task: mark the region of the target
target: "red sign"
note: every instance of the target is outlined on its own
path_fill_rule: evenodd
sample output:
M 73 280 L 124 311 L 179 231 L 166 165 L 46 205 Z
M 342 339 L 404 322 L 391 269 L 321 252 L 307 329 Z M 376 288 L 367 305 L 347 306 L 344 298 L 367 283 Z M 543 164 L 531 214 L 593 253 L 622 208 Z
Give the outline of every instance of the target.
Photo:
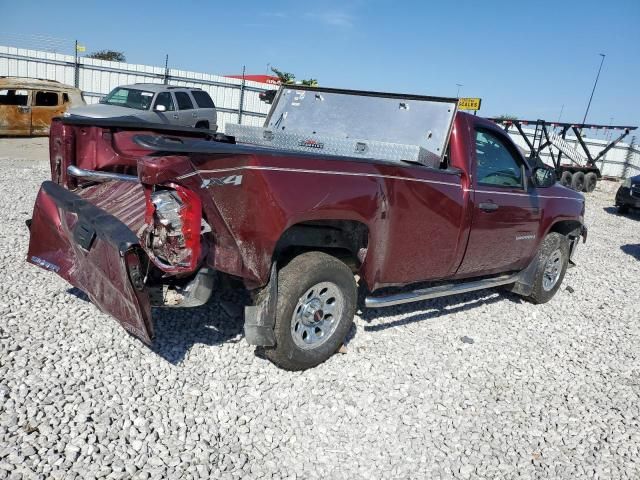
M 263 75 L 244 75 L 244 79 L 248 81 L 252 81 L 274 85 L 280 85 L 280 80 L 277 76 Z M 243 75 L 226 75 L 227 78 L 243 79 Z

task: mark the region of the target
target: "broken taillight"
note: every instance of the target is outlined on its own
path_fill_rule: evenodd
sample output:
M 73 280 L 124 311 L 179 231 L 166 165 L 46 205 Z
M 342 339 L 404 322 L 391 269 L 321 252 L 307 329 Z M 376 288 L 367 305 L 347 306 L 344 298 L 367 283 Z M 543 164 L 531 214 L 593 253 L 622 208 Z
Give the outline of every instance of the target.
M 202 220 L 201 211 L 201 202 L 196 193 L 178 185 L 171 185 L 151 192 L 147 199 L 147 220 L 148 232 L 147 247 L 153 253 L 151 257 L 153 262 L 164 271 L 173 273 L 188 272 L 195 270 L 199 260 L 201 249 L 200 237 Z

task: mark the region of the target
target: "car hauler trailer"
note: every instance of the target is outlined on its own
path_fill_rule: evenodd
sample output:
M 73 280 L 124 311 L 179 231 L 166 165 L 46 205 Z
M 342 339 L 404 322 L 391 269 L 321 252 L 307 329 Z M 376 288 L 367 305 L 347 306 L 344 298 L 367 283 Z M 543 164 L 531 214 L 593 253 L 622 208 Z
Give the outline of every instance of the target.
M 512 126 L 518 131 L 529 149 L 529 159 L 539 159 L 541 154 L 546 148 L 550 157 L 558 179 L 563 185 L 568 186 L 578 191 L 590 192 L 594 190 L 598 180 L 602 178 L 601 172 L 595 163 L 606 155 L 605 154 L 626 137 L 629 132 L 638 128 L 634 126 L 620 126 L 555 122 L 550 122 L 543 120 L 532 120 L 492 118 L 489 119 L 502 126 L 507 133 Z M 606 144 L 602 150 L 595 156 L 589 151 L 581 132 L 586 129 L 595 130 L 599 129 L 623 131 L 618 137 Z M 566 139 L 566 135 L 571 129 L 581 149 L 574 147 Z M 532 141 L 522 127 L 535 127 Z

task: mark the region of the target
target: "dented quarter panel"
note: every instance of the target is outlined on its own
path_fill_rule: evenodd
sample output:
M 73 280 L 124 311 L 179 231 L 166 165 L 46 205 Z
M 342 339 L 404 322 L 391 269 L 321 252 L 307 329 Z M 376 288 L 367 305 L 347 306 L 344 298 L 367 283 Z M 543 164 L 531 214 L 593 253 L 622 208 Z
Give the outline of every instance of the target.
M 201 192 L 205 213 L 214 231 L 215 245 L 211 267 L 242 277 L 249 288 L 261 287 L 267 282 L 275 246 L 285 231 L 293 225 L 303 222 L 322 220 L 353 220 L 367 225 L 370 233 L 367 256 L 361 269 L 362 276 L 371 288 L 423 280 L 427 274 L 436 277 L 447 276 L 455 268 L 458 255 L 458 245 L 449 239 L 459 237 L 465 214 L 464 209 L 465 196 L 460 175 L 416 166 L 404 167 L 323 157 L 302 159 L 296 156 L 255 154 L 234 156 L 194 155 L 191 159 L 193 171 L 176 180 L 188 188 Z M 203 186 L 203 181 L 229 176 L 242 175 L 241 183 Z M 160 158 L 146 159 L 140 162 L 140 178 L 148 179 L 147 166 L 160 162 Z M 438 250 L 438 255 L 426 254 Z

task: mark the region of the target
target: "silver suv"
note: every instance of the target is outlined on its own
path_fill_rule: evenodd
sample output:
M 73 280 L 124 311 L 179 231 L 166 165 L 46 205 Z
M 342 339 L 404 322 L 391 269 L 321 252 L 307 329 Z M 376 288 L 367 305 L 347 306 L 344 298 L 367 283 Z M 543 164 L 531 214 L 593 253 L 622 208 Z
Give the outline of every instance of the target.
M 208 93 L 202 89 L 166 85 L 162 84 L 139 83 L 116 87 L 97 104 L 75 107 L 71 108 L 65 115 L 74 115 L 95 118 L 105 118 L 122 117 L 139 119 L 150 122 L 208 129 L 217 132 L 217 115 L 214 103 Z

